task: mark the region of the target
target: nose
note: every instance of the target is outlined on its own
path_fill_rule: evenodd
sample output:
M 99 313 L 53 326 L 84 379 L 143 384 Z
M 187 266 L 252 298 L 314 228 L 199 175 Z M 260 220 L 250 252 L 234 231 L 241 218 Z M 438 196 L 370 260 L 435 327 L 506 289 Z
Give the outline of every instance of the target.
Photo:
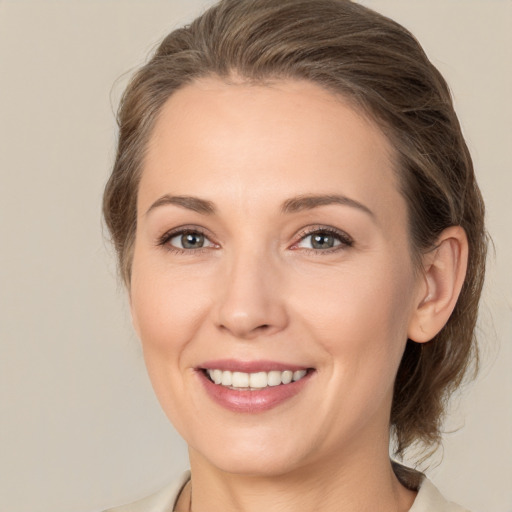
M 219 286 L 220 298 L 217 303 L 216 322 L 218 328 L 237 338 L 251 340 L 263 335 L 272 335 L 284 329 L 288 323 L 288 317 L 284 301 L 284 294 L 281 286 L 282 274 L 279 264 L 268 255 L 251 253 L 253 254 L 241 254 L 233 258 L 221 278 L 222 282 Z

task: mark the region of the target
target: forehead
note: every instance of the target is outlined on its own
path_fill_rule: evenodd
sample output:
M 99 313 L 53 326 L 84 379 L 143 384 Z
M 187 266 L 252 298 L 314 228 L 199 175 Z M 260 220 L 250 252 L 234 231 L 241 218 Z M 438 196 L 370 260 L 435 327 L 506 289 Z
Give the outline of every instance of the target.
M 262 204 L 260 200 L 281 202 L 286 194 L 290 196 L 319 193 L 341 193 L 363 202 L 370 202 L 377 210 L 397 200 L 398 190 L 393 162 L 394 153 L 387 139 L 376 124 L 355 110 L 345 99 L 307 81 L 278 81 L 261 85 L 242 83 L 227 83 L 218 79 L 208 78 L 193 83 L 175 92 L 164 105 L 150 137 L 140 186 L 139 205 L 144 208 L 161 193 L 194 194 L 232 202 L 236 195 L 245 206 Z

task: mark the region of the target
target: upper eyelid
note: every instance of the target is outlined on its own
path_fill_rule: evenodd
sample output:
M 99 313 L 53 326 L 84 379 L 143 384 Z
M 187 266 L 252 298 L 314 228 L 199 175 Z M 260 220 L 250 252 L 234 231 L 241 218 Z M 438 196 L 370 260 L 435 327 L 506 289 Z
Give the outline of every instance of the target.
M 354 242 L 353 238 L 345 231 L 331 226 L 321 225 L 313 225 L 302 228 L 293 238 L 296 240 L 292 243 L 292 247 L 304 239 L 316 233 L 328 233 L 337 236 L 346 244 L 352 245 Z M 199 233 L 209 240 L 213 244 L 218 245 L 218 242 L 215 241 L 215 237 L 206 228 L 196 225 L 184 225 L 170 229 L 157 238 L 157 245 L 163 245 L 176 236 L 187 233 Z
M 182 234 L 191 233 L 198 233 L 202 235 L 209 240 L 213 244 L 217 243 L 211 238 L 213 238 L 209 231 L 199 226 L 193 225 L 184 225 L 173 228 L 166 231 L 161 235 L 157 237 L 156 244 L 159 245 L 164 245 L 170 241 L 173 238 Z
M 299 232 L 297 236 L 299 241 L 303 240 L 303 239 L 316 233 L 322 233 L 322 232 L 331 234 L 336 235 L 343 239 L 347 242 L 353 243 L 354 241 L 352 237 L 345 231 L 340 229 L 329 226 L 324 226 L 319 225 L 308 227 Z

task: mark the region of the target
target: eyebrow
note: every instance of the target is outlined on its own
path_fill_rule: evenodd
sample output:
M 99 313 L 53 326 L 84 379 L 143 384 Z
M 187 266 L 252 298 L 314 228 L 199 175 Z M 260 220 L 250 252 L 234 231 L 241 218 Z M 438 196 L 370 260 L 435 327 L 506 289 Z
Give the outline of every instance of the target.
M 375 214 L 367 207 L 361 203 L 355 200 L 342 195 L 302 195 L 287 200 L 283 204 L 281 209 L 283 213 L 293 213 L 316 208 L 327 205 L 335 204 L 339 204 L 352 207 L 362 211 L 374 218 Z
M 166 194 L 155 201 L 146 212 L 146 215 L 156 208 L 166 205 L 176 205 L 196 212 L 201 214 L 210 215 L 214 214 L 216 211 L 214 204 L 210 201 L 191 196 L 175 196 Z
M 360 210 L 374 218 L 374 213 L 367 207 L 361 203 L 355 200 L 342 195 L 301 195 L 287 200 L 282 204 L 281 211 L 286 214 L 298 212 L 333 204 L 339 204 L 352 207 Z M 146 215 L 156 208 L 167 205 L 175 205 L 206 215 L 212 215 L 216 213 L 215 205 L 210 201 L 192 196 L 175 196 L 166 194 L 155 201 L 146 212 Z

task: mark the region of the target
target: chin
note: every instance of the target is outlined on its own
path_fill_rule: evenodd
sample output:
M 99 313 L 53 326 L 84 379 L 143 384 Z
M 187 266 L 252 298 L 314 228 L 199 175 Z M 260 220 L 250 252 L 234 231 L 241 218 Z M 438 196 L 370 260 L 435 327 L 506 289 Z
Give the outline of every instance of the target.
M 232 455 L 219 457 L 213 457 L 208 461 L 218 469 L 227 473 L 246 476 L 258 477 L 260 478 L 281 476 L 289 473 L 296 469 L 295 465 L 291 463 L 289 459 L 277 456 L 265 456 L 251 459 L 247 457 L 240 457 L 237 453 Z
M 192 465 L 195 459 L 206 460 L 211 465 L 227 473 L 249 476 L 266 477 L 273 477 L 286 474 L 300 467 L 300 461 L 305 457 L 300 457 L 301 450 L 296 443 L 290 443 L 290 439 L 285 440 L 273 437 L 265 439 L 261 432 L 255 432 L 251 435 L 234 437 L 228 435 L 229 439 L 215 440 L 211 439 L 207 446 L 201 446 L 189 449 Z M 218 449 L 211 448 L 218 447 Z

